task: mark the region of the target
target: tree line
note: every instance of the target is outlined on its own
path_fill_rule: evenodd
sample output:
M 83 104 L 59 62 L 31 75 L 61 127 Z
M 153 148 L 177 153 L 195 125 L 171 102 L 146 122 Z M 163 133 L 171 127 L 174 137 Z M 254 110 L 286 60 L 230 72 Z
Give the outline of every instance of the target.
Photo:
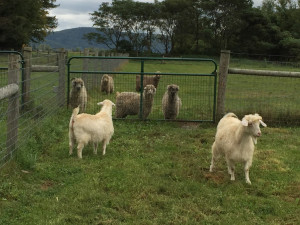
M 57 20 L 55 16 L 49 16 L 48 10 L 59 6 L 55 4 L 56 0 L 0 0 L 0 50 L 20 50 L 23 45 L 29 45 L 30 42 L 38 42 L 43 41 L 47 34 L 57 27 Z
M 97 31 L 87 34 L 85 38 L 104 44 L 112 50 L 129 52 L 135 55 L 158 53 L 157 45 L 164 46 L 163 55 L 193 54 L 214 55 L 219 53 L 221 49 L 228 49 L 232 51 L 253 54 L 286 55 L 300 57 L 300 0 L 263 0 L 262 5 L 254 8 L 252 0 L 156 0 L 152 3 L 130 0 L 112 0 L 111 4 L 106 2 L 99 5 L 99 9 L 91 13 L 91 19 Z M 20 50 L 24 44 L 43 41 L 47 35 L 57 27 L 57 20 L 55 16 L 50 16 L 47 10 L 60 6 L 55 4 L 56 0 L 0 0 L 0 49 L 11 49 Z
M 254 8 L 252 0 L 165 0 L 152 3 L 129 0 L 113 0 L 112 3 L 102 3 L 98 10 L 91 13 L 91 19 L 98 32 L 89 33 L 86 38 L 104 44 L 111 49 L 130 52 L 136 54 L 155 53 L 155 44 L 159 42 L 164 46 L 164 55 L 189 54 L 218 54 L 221 49 L 229 49 L 235 52 L 278 55 L 291 55 L 300 57 L 300 0 L 263 0 L 262 5 Z

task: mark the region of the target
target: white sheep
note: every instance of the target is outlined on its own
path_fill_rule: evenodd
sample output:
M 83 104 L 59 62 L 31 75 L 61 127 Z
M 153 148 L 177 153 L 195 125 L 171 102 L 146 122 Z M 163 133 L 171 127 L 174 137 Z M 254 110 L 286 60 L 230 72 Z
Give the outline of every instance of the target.
M 130 92 L 120 92 L 122 93 L 117 92 L 116 95 L 116 118 L 124 118 L 128 115 L 139 115 L 140 111 L 140 93 Z M 156 92 L 156 88 L 152 85 L 146 85 L 144 89 L 143 96 L 143 119 L 146 119 L 152 110 L 153 100 L 154 102 L 154 96 Z
M 112 119 L 112 108 L 115 104 L 109 100 L 105 100 L 96 104 L 102 105 L 101 111 L 94 115 L 83 113 L 78 115 L 79 107 L 74 109 L 70 120 L 69 127 L 69 154 L 71 155 L 73 151 L 73 148 L 75 141 L 78 143 L 77 150 L 78 158 L 82 159 L 82 150 L 90 141 L 93 142 L 94 154 L 98 154 L 97 153 L 98 142 L 103 142 L 103 156 L 106 152 L 106 146 L 109 142 L 114 132 L 114 129 Z
M 179 86 L 174 84 L 172 84 L 167 86 L 167 90 L 163 96 L 162 101 L 162 109 L 164 116 L 165 119 L 170 119 L 174 120 L 178 116 L 180 108 L 181 108 L 182 104 L 182 102 L 179 96 L 178 97 Z
M 262 121 L 262 117 L 257 114 L 245 115 L 241 122 L 234 113 L 228 113 L 220 120 L 217 129 L 215 140 L 212 146 L 212 158 L 210 168 L 210 172 L 212 172 L 215 166 L 215 162 L 221 154 L 225 155 L 225 159 L 227 163 L 228 168 L 228 172 L 231 176 L 231 180 L 235 180 L 234 170 L 235 168 L 235 162 L 240 162 L 244 163 L 244 168 L 246 183 L 251 184 L 249 177 L 249 170 L 252 164 L 253 155 L 254 151 L 254 146 L 257 142 L 257 138 L 261 136 L 260 124 L 265 127 L 268 126 Z
M 114 92 L 114 81 L 112 77 L 107 74 L 104 74 L 101 79 L 101 92 L 106 92 L 106 94 L 110 94 Z

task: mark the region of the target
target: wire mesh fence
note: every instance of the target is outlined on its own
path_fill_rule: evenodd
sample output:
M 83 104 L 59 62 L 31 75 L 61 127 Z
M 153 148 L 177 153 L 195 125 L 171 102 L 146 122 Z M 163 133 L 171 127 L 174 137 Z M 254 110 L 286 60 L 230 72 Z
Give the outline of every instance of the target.
M 226 112 L 234 112 L 241 117 L 246 114 L 253 113 L 258 113 L 270 124 L 281 124 L 300 125 L 300 100 L 299 96 L 300 88 L 300 81 L 299 77 L 262 76 L 256 76 L 237 74 L 229 74 L 227 82 L 225 108 Z M 299 72 L 300 64 L 289 57 L 287 62 L 283 62 L 277 61 L 278 56 L 264 58 L 259 60 L 255 60 L 246 58 L 241 58 L 239 54 L 232 54 L 230 61 L 230 68 L 237 68 L 261 70 L 280 71 Z
M 126 107 L 130 111 L 134 111 L 125 115 L 123 119 L 140 119 L 139 110 L 135 108 L 140 106 L 146 108 L 151 107 L 151 113 L 144 119 L 157 120 L 164 120 L 165 118 L 162 109 L 162 100 L 163 96 L 167 90 L 168 85 L 174 84 L 179 86 L 178 96 L 180 97 L 182 104 L 180 108 L 178 116 L 176 118 L 177 121 L 213 121 L 215 108 L 216 64 L 211 60 L 196 59 L 192 60 L 165 58 L 126 58 L 121 59 L 116 57 L 105 58 L 78 58 L 71 59 L 70 72 L 70 79 L 77 77 L 82 77 L 86 84 L 88 96 L 87 113 L 95 113 L 100 110 L 96 103 L 105 99 L 109 99 L 116 103 L 117 100 L 116 93 L 122 93 L 126 92 L 129 96 L 121 101 L 127 101 L 122 104 L 117 104 L 117 111 L 122 107 Z M 141 74 L 144 74 L 143 79 L 148 79 L 152 80 L 159 76 L 157 83 L 156 92 L 153 96 L 153 104 L 143 104 L 137 103 L 138 106 L 133 102 L 139 101 L 141 91 L 137 87 L 137 83 L 141 85 Z M 114 93 L 110 94 L 101 91 L 101 78 L 103 74 L 108 74 L 114 79 Z M 139 95 L 137 99 L 128 101 L 129 97 Z M 120 118 L 117 114 L 113 112 L 113 118 Z M 88 62 L 88 66 L 84 66 L 84 61 Z M 99 65 L 96 71 L 94 65 Z M 144 99 L 144 102 L 148 101 Z
M 16 146 L 10 146 L 8 138 L 7 127 L 9 127 L 8 118 L 11 114 L 10 105 L 12 101 L 13 101 L 12 97 L 3 99 L 0 102 L 0 123 L 1 127 L 0 140 L 0 168 L 4 166 L 11 158 L 15 156 L 16 150 L 26 142 L 34 129 L 38 126 L 41 120 L 49 115 L 55 114 L 60 104 L 66 104 L 57 98 L 59 89 L 55 88 L 58 86 L 58 72 L 32 72 L 29 80 L 22 79 L 22 69 L 20 65 L 16 70 L 17 76 L 17 84 L 19 87 L 19 93 L 15 96 L 13 98 L 17 98 L 17 102 L 19 103 L 18 110 L 19 112 L 17 118 L 13 119 L 17 121 L 17 133 L 18 137 Z M 7 85 L 9 76 L 8 71 L 8 54 L 0 54 L 0 61 L 2 69 L 0 71 L 0 88 L 1 88 Z M 32 59 L 32 64 L 39 63 L 37 64 L 57 65 L 57 54 L 53 54 L 52 58 L 34 57 Z M 24 93 L 23 87 L 25 82 L 29 83 L 29 92 Z M 25 103 L 23 98 L 26 93 L 27 99 Z M 21 62 L 19 58 L 19 63 Z

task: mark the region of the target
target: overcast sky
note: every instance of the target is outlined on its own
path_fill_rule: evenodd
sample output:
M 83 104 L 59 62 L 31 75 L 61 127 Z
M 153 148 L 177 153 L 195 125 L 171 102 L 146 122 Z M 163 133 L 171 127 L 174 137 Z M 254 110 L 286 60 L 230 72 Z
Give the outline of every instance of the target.
M 73 28 L 80 27 L 92 27 L 93 23 L 90 19 L 90 13 L 97 11 L 102 2 L 111 2 L 111 0 L 56 0 L 56 4 L 59 4 L 60 6 L 50 11 L 50 16 L 56 16 L 58 23 L 58 27 L 54 30 L 57 31 Z M 253 0 L 255 6 L 259 6 L 263 0 Z M 138 0 L 141 2 L 154 2 L 154 0 Z

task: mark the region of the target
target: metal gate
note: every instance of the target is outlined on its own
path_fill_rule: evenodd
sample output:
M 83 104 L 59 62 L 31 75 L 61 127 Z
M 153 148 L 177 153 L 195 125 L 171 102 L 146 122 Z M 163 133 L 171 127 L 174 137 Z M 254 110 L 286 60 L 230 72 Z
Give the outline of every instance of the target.
M 68 59 L 68 106 L 70 97 L 71 79 L 75 77 L 81 77 L 84 81 L 87 91 L 88 96 L 86 113 L 95 113 L 100 110 L 96 103 L 105 99 L 109 99 L 116 103 L 116 92 L 137 92 L 137 81 L 141 87 L 140 92 L 143 93 L 143 80 L 150 76 L 159 75 L 160 77 L 154 98 L 151 112 L 147 118 L 151 120 L 165 120 L 162 110 L 162 99 L 164 94 L 167 90 L 167 86 L 171 84 L 176 84 L 179 88 L 178 94 L 181 99 L 182 103 L 179 113 L 175 120 L 180 121 L 203 122 L 201 121 L 215 122 L 216 106 L 217 68 L 216 62 L 212 59 L 200 58 L 181 58 L 127 57 L 84 56 L 75 56 Z M 103 74 L 107 74 L 113 78 L 114 82 L 114 93 L 108 94 L 100 90 L 101 78 Z M 141 113 L 137 115 L 129 115 L 125 119 L 144 119 Z M 140 96 L 139 112 L 143 111 L 143 98 Z M 114 114 L 112 118 L 116 118 Z

